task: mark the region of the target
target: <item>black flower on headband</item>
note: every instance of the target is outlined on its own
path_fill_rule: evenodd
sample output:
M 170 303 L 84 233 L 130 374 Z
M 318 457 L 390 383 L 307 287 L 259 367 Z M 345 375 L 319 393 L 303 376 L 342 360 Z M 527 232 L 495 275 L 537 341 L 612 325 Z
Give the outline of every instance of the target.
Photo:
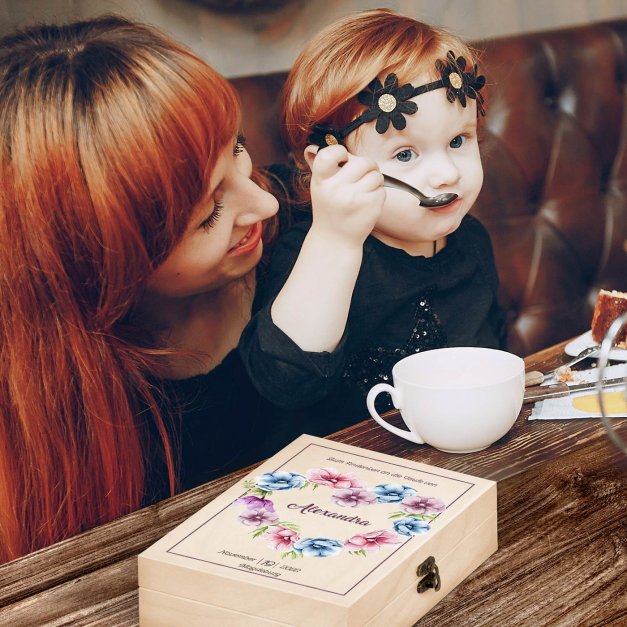
M 388 130 L 390 122 L 397 131 L 405 128 L 406 122 L 403 114 L 414 114 L 418 108 L 415 102 L 409 100 L 413 95 L 414 87 L 408 83 L 399 88 L 397 76 L 393 73 L 389 73 L 383 85 L 377 77 L 368 85 L 368 89 L 359 93 L 357 97 L 359 102 L 368 107 L 368 110 L 359 116 L 360 124 L 376 119 L 376 131 L 382 135 Z
M 334 128 L 316 124 L 312 127 L 312 131 L 308 138 L 310 143 L 318 146 L 322 148 L 332 145 L 339 144 L 343 144 L 341 134 Z
M 441 74 L 443 85 L 446 89 L 447 100 L 452 103 L 457 98 L 463 107 L 466 107 L 466 96 L 477 101 L 477 110 L 481 115 L 485 115 L 485 111 L 483 106 L 484 98 L 478 91 L 485 85 L 485 78 L 483 75 L 477 76 L 477 67 L 476 63 L 469 71 L 466 71 L 466 60 L 461 56 L 456 58 L 454 52 L 448 51 L 446 62 L 439 60 L 436 61 L 436 68 Z

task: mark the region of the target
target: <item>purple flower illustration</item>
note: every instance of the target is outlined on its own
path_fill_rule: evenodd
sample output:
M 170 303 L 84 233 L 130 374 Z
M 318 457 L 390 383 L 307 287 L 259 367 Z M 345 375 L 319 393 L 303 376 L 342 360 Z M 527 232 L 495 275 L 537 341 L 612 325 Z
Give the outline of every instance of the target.
M 363 484 L 356 474 L 351 472 L 343 473 L 334 468 L 317 468 L 308 470 L 307 475 L 307 480 L 314 484 L 322 485 L 334 488 L 362 488 Z
M 393 524 L 395 531 L 401 535 L 410 536 L 416 535 L 428 532 L 430 531 L 430 527 L 427 522 L 414 518 L 403 518 L 395 521 Z
M 367 490 L 359 488 L 353 488 L 349 489 L 343 489 L 335 490 L 331 496 L 331 500 L 336 504 L 343 507 L 352 507 L 365 506 L 374 503 L 377 499 L 376 495 Z
M 258 509 L 256 510 L 248 509 L 238 516 L 238 520 L 243 524 L 257 527 L 266 524 L 272 524 L 278 522 L 278 517 L 275 513 L 267 511 L 264 509 Z
M 255 478 L 255 485 L 262 490 L 269 491 L 284 490 L 302 487 L 306 482 L 306 478 L 301 474 L 282 471 L 278 471 L 271 473 L 266 473 Z
M 268 512 L 273 512 L 275 511 L 273 502 L 269 500 L 256 497 L 257 496 L 245 496 L 237 499 L 233 504 L 240 505 L 245 505 L 247 509 L 254 510 L 264 509 Z
M 391 544 L 398 544 L 403 541 L 396 533 L 385 530 L 381 530 L 355 535 L 345 542 L 344 547 L 350 551 L 378 551 L 383 546 Z
M 301 554 L 306 557 L 322 557 L 333 556 L 339 554 L 343 548 L 343 544 L 337 540 L 324 538 L 306 538 L 295 542 L 292 548 L 296 553 Z
M 445 503 L 440 499 L 433 497 L 428 497 L 416 495 L 404 498 L 401 503 L 401 509 L 407 513 L 414 514 L 422 514 L 439 513 L 443 511 L 446 507 Z
M 268 545 L 272 548 L 277 550 L 286 551 L 291 549 L 294 543 L 300 539 L 298 532 L 283 526 L 279 525 L 270 529 L 266 532 L 265 537 L 268 541 Z
M 408 497 L 416 495 L 416 490 L 413 488 L 405 485 L 397 484 L 380 484 L 371 489 L 377 496 L 379 503 L 386 503 L 399 502 Z

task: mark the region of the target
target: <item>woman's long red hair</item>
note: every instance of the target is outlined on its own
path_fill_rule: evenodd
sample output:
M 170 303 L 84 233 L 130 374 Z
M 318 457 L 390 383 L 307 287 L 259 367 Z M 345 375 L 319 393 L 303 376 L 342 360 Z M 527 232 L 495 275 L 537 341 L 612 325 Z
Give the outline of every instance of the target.
M 163 355 L 128 319 L 151 271 L 169 253 L 185 229 L 191 211 L 203 194 L 219 153 L 234 137 L 239 123 L 239 105 L 232 87 L 197 57 L 154 30 L 112 15 L 99 19 L 62 26 L 35 27 L 0 40 L 0 562 L 4 562 L 136 509 L 145 497 L 146 421 L 154 419 L 171 492 L 176 490 L 176 454 L 153 381 Z

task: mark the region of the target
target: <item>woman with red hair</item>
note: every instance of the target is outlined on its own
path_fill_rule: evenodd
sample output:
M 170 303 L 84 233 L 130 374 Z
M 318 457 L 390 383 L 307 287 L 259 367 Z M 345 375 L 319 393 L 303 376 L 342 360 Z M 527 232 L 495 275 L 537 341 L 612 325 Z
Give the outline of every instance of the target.
M 195 55 L 151 28 L 113 16 L 61 26 L 36 26 L 0 40 L 0 447 L 0 563 L 16 557 L 132 511 L 138 507 L 264 457 L 264 407 L 251 391 L 235 348 L 250 314 L 255 283 L 254 270 L 262 253 L 262 221 L 277 213 L 277 201 L 252 180 L 252 165 L 239 136 L 240 108 L 233 87 Z

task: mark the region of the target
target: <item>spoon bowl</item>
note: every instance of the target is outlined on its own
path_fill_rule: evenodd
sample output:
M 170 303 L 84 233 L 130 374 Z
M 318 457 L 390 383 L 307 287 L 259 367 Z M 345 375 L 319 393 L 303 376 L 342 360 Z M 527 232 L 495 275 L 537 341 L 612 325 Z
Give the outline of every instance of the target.
M 427 196 L 417 189 L 405 182 L 385 174 L 383 176 L 384 181 L 383 186 L 404 191 L 411 194 L 419 200 L 419 204 L 426 207 L 439 207 L 447 205 L 457 199 L 458 195 L 454 193 L 447 193 L 441 194 L 431 197 Z

